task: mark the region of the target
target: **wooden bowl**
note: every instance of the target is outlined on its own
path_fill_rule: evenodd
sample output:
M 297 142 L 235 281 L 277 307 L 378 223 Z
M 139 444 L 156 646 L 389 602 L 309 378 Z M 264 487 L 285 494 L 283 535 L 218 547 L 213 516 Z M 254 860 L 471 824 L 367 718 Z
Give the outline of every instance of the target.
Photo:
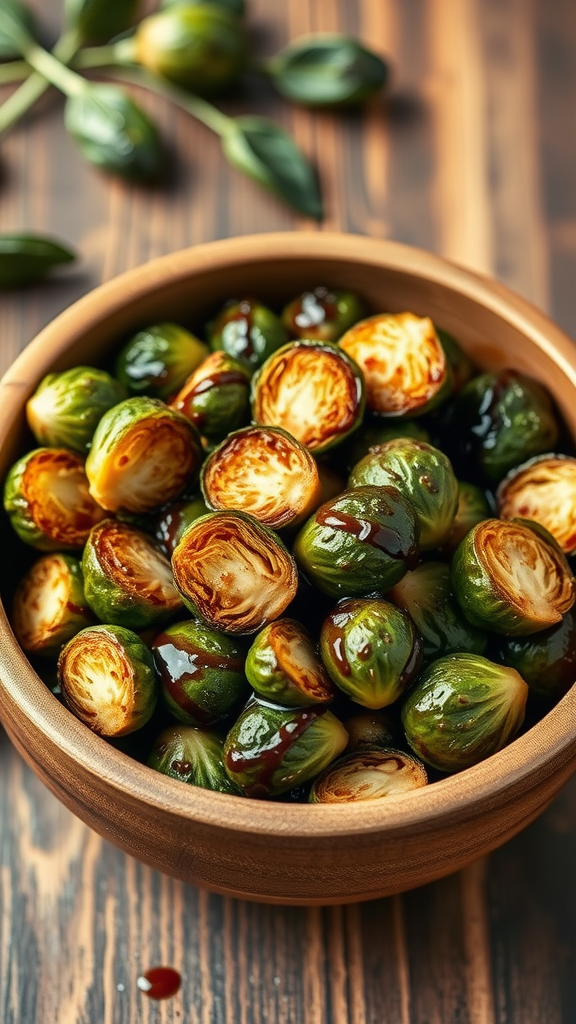
M 403 891 L 449 874 L 498 846 L 534 819 L 548 804 L 576 767 L 576 686 L 544 719 L 500 752 L 473 768 L 398 798 L 344 806 L 287 804 L 243 799 L 184 785 L 137 763 L 94 734 L 61 705 L 28 664 L 2 610 L 0 625 L 0 715 L 12 742 L 53 793 L 88 825 L 135 857 L 171 875 L 223 893 L 269 902 L 315 904 L 364 900 Z M 222 301 L 233 295 L 255 294 L 274 305 L 319 282 L 360 292 L 374 311 L 409 311 L 428 316 L 455 336 L 483 367 L 513 366 L 541 380 L 554 396 L 572 432 L 576 437 L 576 360 L 572 342 L 542 314 L 498 284 L 457 268 L 434 256 L 396 244 L 322 232 L 261 235 L 213 243 L 157 259 L 98 288 L 62 314 L 31 343 L 0 384 L 0 471 L 3 477 L 18 455 L 31 445 L 24 418 L 24 404 L 45 373 L 83 363 L 101 364 L 124 336 L 151 322 L 168 319 L 200 326 Z

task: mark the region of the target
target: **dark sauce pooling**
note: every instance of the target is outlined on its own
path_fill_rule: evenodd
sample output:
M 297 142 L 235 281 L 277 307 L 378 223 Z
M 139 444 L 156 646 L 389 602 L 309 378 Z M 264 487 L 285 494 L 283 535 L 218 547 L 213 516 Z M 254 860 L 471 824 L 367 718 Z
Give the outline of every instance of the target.
M 137 988 L 150 998 L 158 1000 L 173 997 L 178 991 L 181 984 L 181 977 L 178 971 L 169 967 L 160 966 L 151 968 L 142 975 L 137 978 Z
M 406 554 L 403 548 L 402 540 L 397 531 L 374 521 L 363 518 L 357 518 L 347 513 L 329 508 L 321 508 L 316 516 L 316 520 L 319 524 L 350 533 L 362 543 L 366 543 L 387 553 L 392 557 L 404 559 Z

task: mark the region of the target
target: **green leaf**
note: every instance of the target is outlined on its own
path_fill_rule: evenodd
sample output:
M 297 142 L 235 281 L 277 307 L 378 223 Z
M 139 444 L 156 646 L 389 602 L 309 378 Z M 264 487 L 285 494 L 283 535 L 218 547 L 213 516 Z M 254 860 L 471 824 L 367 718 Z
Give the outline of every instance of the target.
M 264 118 L 255 116 L 236 117 L 222 136 L 222 143 L 224 154 L 230 163 L 298 211 L 317 220 L 321 220 L 323 216 L 323 204 L 317 177 L 311 165 L 287 132 L 275 123 Z
M 141 0 L 65 0 L 65 13 L 68 24 L 79 31 L 83 39 L 99 41 L 107 41 L 129 28 L 134 22 Z
M 74 252 L 51 239 L 36 235 L 20 234 L 0 234 L 0 288 L 11 288 L 32 283 L 43 276 L 52 266 L 73 261 L 76 257 Z
M 160 7 L 163 8 L 179 5 L 193 6 L 216 6 L 227 10 L 238 15 L 243 15 L 245 12 L 245 0 L 162 0 Z
M 162 152 L 159 137 L 155 126 L 131 98 L 116 86 L 98 84 L 68 98 L 65 109 L 65 125 L 85 159 L 106 171 L 130 179 L 152 180 L 158 178 L 162 164 Z
M 387 82 L 389 71 L 388 65 L 378 56 L 365 48 L 356 40 L 344 35 L 333 34 L 324 36 L 317 35 L 296 40 L 269 62 L 267 69 L 277 89 L 284 97 L 293 102 L 316 107 L 348 106 L 362 103 L 368 99 Z
M 12 59 L 21 55 L 22 51 L 18 41 L 23 34 L 26 39 L 30 36 L 34 36 L 35 30 L 35 21 L 32 12 L 18 0 L 2 0 L 0 14 L 0 60 Z

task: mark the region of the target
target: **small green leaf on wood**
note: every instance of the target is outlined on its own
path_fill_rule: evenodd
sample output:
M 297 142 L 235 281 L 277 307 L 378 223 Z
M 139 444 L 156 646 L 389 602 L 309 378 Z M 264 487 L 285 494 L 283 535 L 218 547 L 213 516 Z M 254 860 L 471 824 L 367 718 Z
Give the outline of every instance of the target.
M 148 117 L 129 96 L 116 86 L 98 84 L 68 98 L 65 109 L 65 125 L 85 159 L 109 173 L 136 180 L 153 180 L 159 177 L 162 165 L 162 151 L 158 131 Z
M 44 276 L 53 266 L 74 261 L 77 257 L 73 251 L 52 239 L 32 234 L 2 234 L 0 238 L 0 288 L 7 289 L 30 284 Z
M 332 34 L 304 37 L 290 44 L 268 63 L 267 69 L 279 93 L 292 102 L 315 107 L 337 107 L 357 105 L 364 102 L 377 92 L 387 82 L 389 75 L 388 65 L 378 56 L 361 45 L 357 40 L 342 34 Z

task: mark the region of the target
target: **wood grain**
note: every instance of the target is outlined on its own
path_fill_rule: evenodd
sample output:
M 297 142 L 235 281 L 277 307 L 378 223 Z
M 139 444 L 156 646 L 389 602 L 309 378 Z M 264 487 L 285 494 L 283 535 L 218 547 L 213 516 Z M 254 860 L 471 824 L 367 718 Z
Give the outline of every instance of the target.
M 225 1024 L 517 1024 L 573 1024 L 576 1020 L 576 781 L 569 784 L 549 812 L 480 866 L 411 894 L 344 910 L 265 908 L 208 895 L 153 873 L 97 838 L 51 798 L 2 736 L 0 740 L 0 1020 L 6 1024 Z M 496 274 L 538 304 L 546 305 L 567 331 L 576 332 L 576 131 L 576 22 L 572 0 L 343 0 L 249 0 L 251 20 L 261 28 L 260 45 L 266 53 L 301 31 L 339 27 L 361 32 L 369 44 L 394 56 L 398 103 L 372 105 L 359 120 L 290 110 L 266 93 L 238 99 L 236 109 L 257 109 L 279 118 L 318 162 L 330 207 L 327 225 L 423 245 Z M 28 340 L 61 309 L 92 286 L 149 257 L 210 238 L 304 225 L 221 163 L 215 138 L 180 114 L 142 95 L 142 102 L 158 115 L 179 160 L 170 191 L 156 193 L 108 182 L 83 166 L 62 130 L 60 99 L 51 96 L 43 103 L 44 115 L 15 130 L 1 145 L 0 230 L 25 227 L 57 233 L 80 247 L 80 269 L 24 294 L 0 298 L 1 361 L 4 368 Z M 149 1003 L 135 988 L 138 971 L 164 960 L 183 970 L 182 993 L 165 1005 Z M 35 0 L 33 5 L 52 36 L 58 23 L 59 0 Z

